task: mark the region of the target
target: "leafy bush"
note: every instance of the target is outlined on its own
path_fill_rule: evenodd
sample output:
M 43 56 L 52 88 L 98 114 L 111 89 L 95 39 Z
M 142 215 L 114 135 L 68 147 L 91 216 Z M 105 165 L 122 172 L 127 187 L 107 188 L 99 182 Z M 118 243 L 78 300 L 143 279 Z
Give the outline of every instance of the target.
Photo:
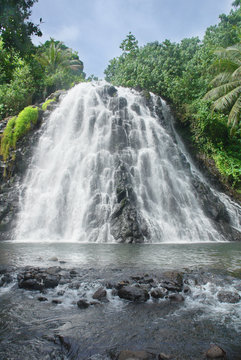
M 217 151 L 217 153 L 213 156 L 216 165 L 221 174 L 224 176 L 225 180 L 232 184 L 233 189 L 234 188 L 240 186 L 241 172 L 241 159 L 240 154 L 232 152 L 232 153 L 221 151 Z
M 13 73 L 13 77 L 10 83 L 5 83 L 7 84 L 0 85 L 0 105 L 1 103 L 0 112 L 0 119 L 9 116 L 17 114 L 21 110 L 32 102 L 32 96 L 35 90 L 34 85 L 34 81 L 33 77 L 31 73 L 31 69 L 29 65 L 22 61 L 20 61 L 18 67 L 16 67 Z

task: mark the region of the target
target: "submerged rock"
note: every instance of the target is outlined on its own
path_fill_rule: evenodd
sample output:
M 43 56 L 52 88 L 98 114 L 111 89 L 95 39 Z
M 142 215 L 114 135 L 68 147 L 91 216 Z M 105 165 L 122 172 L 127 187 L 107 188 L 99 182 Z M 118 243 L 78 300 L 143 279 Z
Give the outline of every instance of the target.
M 101 287 L 102 288 L 100 288 L 93 294 L 92 298 L 100 301 L 106 300 L 107 294 L 106 290 L 105 289 Z
M 84 309 L 88 308 L 90 304 L 84 299 L 80 299 L 77 303 L 77 305 L 80 309 Z
M 164 288 L 155 288 L 157 289 L 153 289 L 151 292 L 151 296 L 156 299 L 160 298 L 164 298 L 167 294 L 168 291 Z
M 147 290 L 140 287 L 132 286 L 124 286 L 118 290 L 118 296 L 121 298 L 132 301 L 137 302 L 144 302 L 148 300 L 150 296 L 149 295 Z
M 171 294 L 167 297 L 172 301 L 178 302 L 182 302 L 184 301 L 184 297 L 180 294 Z
M 217 295 L 219 301 L 223 303 L 237 303 L 239 302 L 241 298 L 239 294 L 237 292 L 225 291 L 220 291 Z
M 209 359 L 217 359 L 222 360 L 226 359 L 226 353 L 223 349 L 216 345 L 213 345 L 213 347 L 212 345 L 208 351 L 207 350 L 206 357 Z

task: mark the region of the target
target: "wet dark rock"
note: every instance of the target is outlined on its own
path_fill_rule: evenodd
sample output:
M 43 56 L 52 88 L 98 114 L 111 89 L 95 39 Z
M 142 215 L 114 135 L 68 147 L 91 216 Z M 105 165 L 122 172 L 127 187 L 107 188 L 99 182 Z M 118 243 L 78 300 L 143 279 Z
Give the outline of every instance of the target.
M 58 90 L 48 96 L 46 100 L 52 99 L 56 99 L 54 100 L 58 101 L 60 97 L 65 95 L 66 94 L 66 90 Z
M 116 287 L 116 283 L 115 283 L 111 281 L 107 281 L 105 284 L 105 287 L 108 289 L 114 289 L 112 288 Z
M 65 293 L 65 291 L 63 290 L 61 290 L 57 292 L 58 297 L 59 296 L 63 296 Z
M 219 301 L 223 303 L 237 303 L 239 302 L 241 298 L 239 294 L 237 292 L 225 291 L 220 291 L 217 295 Z
M 168 355 L 163 353 L 160 353 L 158 356 L 158 360 L 168 360 L 172 358 Z
M 151 292 L 151 296 L 156 299 L 160 298 L 164 298 L 167 294 L 168 291 L 164 288 L 155 288 L 157 289 L 153 289 Z
M 106 290 L 105 289 L 101 287 L 102 288 L 100 288 L 93 294 L 92 298 L 100 301 L 106 300 L 107 294 Z
M 4 285 L 7 284 L 8 284 L 13 281 L 13 276 L 11 274 L 7 273 L 3 275 L 1 279 L 1 281 Z
M 76 282 L 71 282 L 68 286 L 68 288 L 73 289 L 74 289 L 78 290 L 80 287 L 80 283 L 75 281 Z
M 16 269 L 14 266 L 10 265 L 0 265 L 0 275 L 3 274 L 9 273 L 9 274 L 13 273 Z
M 140 106 L 138 104 L 134 103 L 131 105 L 131 109 L 136 112 L 137 115 L 140 115 L 141 114 L 140 110 Z
M 124 286 L 118 290 L 118 295 L 120 298 L 136 302 L 144 302 L 148 300 L 149 299 L 149 295 L 147 290 L 139 287 L 133 286 Z
M 140 360 L 150 360 L 155 359 L 156 356 L 153 354 L 143 350 L 141 351 L 136 351 L 124 350 L 120 352 L 117 359 L 120 360 L 131 360 L 135 359 Z
M 69 273 L 71 277 L 76 277 L 78 275 L 78 271 L 77 271 L 73 269 L 72 270 L 71 269 Z
M 44 302 L 49 300 L 45 297 L 41 296 L 40 296 L 37 298 L 39 300 L 37 301 Z
M 226 359 L 226 353 L 223 349 L 216 345 L 212 345 L 206 353 L 206 357 L 209 359 L 215 359 L 222 360 Z
M 67 351 L 70 351 L 71 347 L 72 342 L 73 344 L 73 339 L 70 338 L 65 336 L 59 335 L 58 337 L 60 341 L 60 342 L 64 347 Z
M 116 95 L 117 93 L 117 89 L 113 86 L 106 86 L 108 95 L 112 97 Z
M 178 302 L 182 302 L 184 301 L 184 297 L 180 294 L 174 293 L 175 294 L 171 294 L 167 297 L 172 301 Z
M 185 285 L 183 288 L 183 292 L 186 294 L 190 294 L 191 292 L 191 290 L 189 286 Z
M 61 268 L 57 266 L 53 267 L 50 267 L 46 269 L 46 273 L 50 275 L 54 275 L 58 274 L 61 270 Z
M 125 98 L 121 97 L 114 97 L 110 100 L 109 109 L 115 112 L 119 110 L 123 110 L 122 109 L 127 106 L 127 100 Z
M 132 279 L 136 281 L 139 281 L 144 279 L 144 277 L 142 276 L 131 276 L 131 280 Z
M 84 299 L 80 299 L 77 303 L 77 305 L 80 309 L 84 309 L 88 308 L 90 304 L 85 300 Z
M 165 272 L 163 275 L 163 279 L 161 283 L 162 287 L 170 291 L 175 291 L 179 292 L 182 291 L 183 285 L 183 277 L 181 273 L 174 271 L 170 272 Z
M 57 305 L 62 303 L 62 301 L 58 299 L 54 299 L 53 298 L 52 303 Z
M 17 279 L 19 288 L 23 288 L 29 290 L 41 290 L 58 286 L 60 280 L 60 276 L 61 275 L 57 274 L 52 275 L 47 273 L 48 269 L 46 271 L 43 269 L 35 268 L 31 268 L 18 274 Z
M 115 285 L 116 290 L 117 289 L 118 290 L 125 286 L 129 285 L 131 283 L 127 280 L 123 280 L 119 282 Z

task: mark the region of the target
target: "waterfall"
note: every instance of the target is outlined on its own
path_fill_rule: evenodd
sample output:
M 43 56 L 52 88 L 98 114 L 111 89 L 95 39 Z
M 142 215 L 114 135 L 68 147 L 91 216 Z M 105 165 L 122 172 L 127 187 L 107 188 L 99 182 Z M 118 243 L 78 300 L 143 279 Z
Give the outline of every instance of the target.
M 15 236 L 18 241 L 111 242 L 139 242 L 140 243 L 222 241 L 226 238 L 219 229 L 231 221 L 224 203 L 216 200 L 216 195 L 207 195 L 204 202 L 199 189 L 204 186 L 204 193 L 208 187 L 200 182 L 198 177 L 194 174 L 173 133 L 165 102 L 153 95 L 145 96 L 137 91 L 119 87 L 119 89 L 102 82 L 97 83 L 82 83 L 71 89 L 43 124 L 40 138 L 35 150 L 21 190 L 20 208 Z M 219 209 L 206 203 L 211 196 L 213 203 L 219 203 Z

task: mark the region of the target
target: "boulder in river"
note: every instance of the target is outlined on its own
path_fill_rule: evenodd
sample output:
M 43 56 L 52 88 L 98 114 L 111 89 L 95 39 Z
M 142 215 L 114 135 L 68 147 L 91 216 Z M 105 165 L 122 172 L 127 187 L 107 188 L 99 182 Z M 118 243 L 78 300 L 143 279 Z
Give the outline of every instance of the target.
M 106 290 L 105 289 L 101 287 L 102 288 L 97 289 L 97 290 L 93 295 L 92 297 L 94 297 L 92 298 L 100 301 L 106 300 L 107 294 Z
M 41 291 L 48 288 L 55 288 L 59 283 L 61 277 L 58 273 L 60 270 L 57 268 L 54 269 L 54 271 L 48 269 L 46 270 L 38 268 L 29 268 L 24 271 L 18 274 L 17 278 L 18 280 L 18 284 L 19 288 L 23 288 L 29 290 L 39 290 Z
M 85 300 L 84 299 L 80 299 L 77 303 L 77 305 L 80 309 L 84 309 L 88 308 L 90 304 Z
M 168 271 L 163 274 L 163 279 L 161 285 L 166 289 L 170 291 L 174 291 L 178 292 L 182 291 L 183 287 L 183 278 L 182 274 L 176 271 Z
M 206 353 L 206 357 L 209 359 L 224 360 L 226 359 L 226 353 L 223 349 L 216 345 L 212 345 Z
M 237 303 L 239 302 L 241 298 L 239 294 L 237 292 L 225 291 L 220 291 L 217 295 L 219 301 L 223 303 Z
M 132 286 L 124 286 L 118 290 L 118 296 L 121 298 L 132 301 L 137 302 L 144 302 L 148 300 L 149 299 L 149 295 L 147 290 L 140 287 Z

